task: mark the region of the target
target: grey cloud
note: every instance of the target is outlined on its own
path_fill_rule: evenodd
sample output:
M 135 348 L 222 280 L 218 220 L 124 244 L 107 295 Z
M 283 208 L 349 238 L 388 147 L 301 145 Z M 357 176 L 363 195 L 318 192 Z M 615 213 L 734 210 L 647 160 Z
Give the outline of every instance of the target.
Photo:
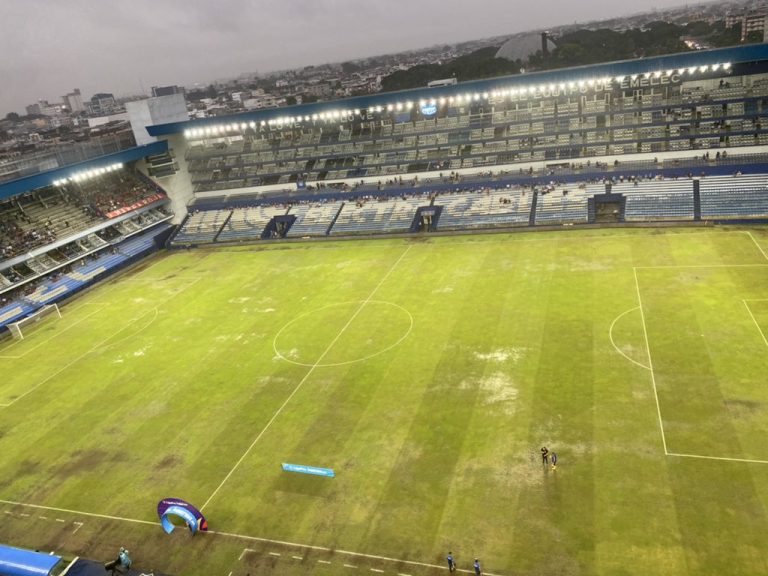
M 141 85 L 202 83 L 244 72 L 261 71 L 350 59 L 570 23 L 620 15 L 643 10 L 680 5 L 680 0 L 640 0 L 630 5 L 596 0 L 535 2 L 530 0 L 184 0 L 134 0 L 130 2 L 81 0 L 0 0 L 0 116 L 11 110 L 23 112 L 23 106 L 41 98 L 52 100 L 78 86 L 87 97 L 98 90 L 130 95 L 140 92 Z

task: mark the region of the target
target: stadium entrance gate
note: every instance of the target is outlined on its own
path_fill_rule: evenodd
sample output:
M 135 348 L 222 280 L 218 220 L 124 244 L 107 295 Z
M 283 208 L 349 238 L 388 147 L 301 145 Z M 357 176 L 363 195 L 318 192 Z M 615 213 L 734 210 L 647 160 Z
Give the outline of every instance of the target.
M 626 199 L 622 194 L 607 193 L 596 195 L 588 200 L 589 223 L 605 223 L 624 222 Z
M 286 234 L 297 218 L 295 215 L 280 215 L 274 217 L 269 221 L 261 235 L 261 239 L 276 238 L 283 238 Z
M 419 232 L 427 232 L 436 231 L 438 222 L 442 209 L 442 206 L 424 206 L 417 208 L 414 218 L 412 222 L 410 231 L 414 233 Z

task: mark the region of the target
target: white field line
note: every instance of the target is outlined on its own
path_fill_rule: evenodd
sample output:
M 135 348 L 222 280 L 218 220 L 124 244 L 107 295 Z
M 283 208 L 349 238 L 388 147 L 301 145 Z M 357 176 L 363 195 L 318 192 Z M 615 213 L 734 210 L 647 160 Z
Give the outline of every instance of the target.
M 638 310 L 639 306 L 626 310 L 626 311 L 617 316 L 612 323 L 609 329 L 609 336 L 611 343 L 616 351 L 621 355 L 631 362 L 647 370 L 651 370 L 649 367 L 635 360 L 624 353 L 615 343 L 613 336 L 613 331 L 614 327 L 618 320 L 627 314 L 633 311 Z
M 389 269 L 373 290 L 361 304 L 335 337 L 329 344 L 317 360 L 310 368 L 283 403 L 278 409 L 220 483 L 201 507 L 200 511 L 204 510 L 222 487 L 229 479 L 255 446 L 314 371 L 321 363 L 324 358 L 383 284 L 411 249 L 410 245 L 406 249 Z
M 394 558 L 314 545 L 310 545 L 233 533 L 214 531 L 200 533 L 255 542 L 259 542 L 306 549 L 339 554 L 349 556 L 432 568 L 447 569 L 445 566 Z M 40 510 L 46 510 L 102 519 L 160 527 L 159 522 L 88 512 L 0 499 L 0 504 L 24 507 Z M 458 569 L 459 572 L 471 573 L 471 570 Z M 255 551 L 251 549 L 244 548 L 243 553 Z M 483 572 L 489 576 L 500 576 L 489 572 Z M 12 515 L 10 511 L 5 511 L 6 514 Z M 79 521 L 72 523 L 83 525 Z
M 691 265 L 665 265 L 643 266 L 634 266 L 635 269 L 666 269 L 689 268 L 697 269 L 710 268 L 722 268 L 745 267 L 764 267 L 768 266 L 768 263 L 754 263 L 750 264 L 713 264 Z
M 136 318 L 107 337 L 88 350 L 65 365 L 57 371 L 47 377 L 19 396 L 18 396 L 8 403 L 0 404 L 0 408 L 6 408 L 11 406 L 28 395 L 78 362 L 102 346 L 112 338 L 132 325 L 141 318 L 143 317 L 143 315 Z
M 14 356 L 10 355 L 3 355 L 8 351 L 24 341 L 21 340 L 15 340 L 10 344 L 0 350 L 0 359 L 20 359 L 26 356 L 26 355 L 40 346 L 47 343 L 61 334 L 80 323 L 92 315 L 101 311 L 105 305 L 98 302 L 85 302 L 68 312 L 73 314 L 88 306 L 97 305 L 102 306 L 102 308 L 84 317 L 63 329 L 58 331 L 50 337 L 30 350 L 21 355 Z
M 673 453 L 668 451 L 665 436 L 661 414 L 650 349 L 647 330 L 637 274 L 637 268 L 650 268 L 648 267 L 634 267 L 633 269 L 639 306 L 642 320 L 643 328 L 648 356 L 649 366 L 656 404 L 657 412 L 664 450 L 665 456 L 702 459 L 718 461 L 737 462 L 768 464 L 768 460 L 751 459 L 724 457 L 700 455 L 693 454 Z M 768 346 L 768 340 L 760 327 L 756 321 L 748 305 L 747 300 L 742 300 L 767 346 Z M 740 265 L 721 265 L 724 267 Z M 765 299 L 754 299 L 754 301 L 767 300 Z M 669 266 L 684 268 L 685 266 Z M 754 266 L 764 266 L 766 265 L 760 264 Z
M 147 314 L 147 312 L 129 322 L 124 326 L 101 341 L 81 355 L 76 358 L 51 375 L 50 375 L 30 389 L 25 392 L 10 402 L 6 403 L 0 404 L 0 408 L 6 408 L 11 406 L 28 395 L 47 382 L 60 374 L 72 366 L 91 353 L 99 349 L 115 336 L 135 323 Z M 142 330 L 142 331 L 153 323 L 158 314 L 158 307 L 165 304 L 201 280 L 199 279 L 194 281 L 158 304 L 153 310 L 155 314 L 155 318 L 146 326 Z M 125 338 L 115 343 L 122 342 Z
M 38 510 L 46 510 L 104 519 L 148 525 L 159 526 L 159 522 L 152 522 L 144 520 L 94 513 L 54 507 L 19 502 L 0 499 L 0 503 L 14 506 L 18 506 L 32 508 Z M 39 518 L 48 519 L 44 515 Z
M 755 245 L 762 254 L 765 259 L 768 260 L 768 256 L 766 253 L 756 240 L 750 231 L 745 232 L 750 236 Z
M 660 430 L 665 455 L 668 453 L 660 407 L 652 361 L 647 329 L 637 274 L 637 268 L 633 268 L 633 272 L 635 280 L 636 290 L 642 322 L 644 337 L 646 345 L 648 358 L 648 366 L 650 373 L 654 394 Z
M 381 350 L 360 358 L 342 362 L 320 364 L 316 367 L 337 367 L 365 361 L 385 353 L 394 348 L 404 341 L 410 334 L 413 328 L 414 323 L 414 319 L 411 313 L 404 307 L 392 302 L 377 300 L 370 300 L 367 304 L 385 304 L 399 309 L 408 315 L 410 324 L 408 330 L 396 342 Z M 295 361 L 285 356 L 278 350 L 277 343 L 282 333 L 290 326 L 302 319 L 315 313 L 332 307 L 359 302 L 360 301 L 354 301 L 327 305 L 307 312 L 296 317 L 284 325 L 277 333 L 273 339 L 272 346 L 276 356 L 285 361 L 297 365 L 312 368 L 313 364 Z
M 87 315 L 63 329 L 56 331 L 53 335 L 26 351 L 22 354 L 13 356 L 7 355 L 0 355 L 0 359 L 4 359 L 17 360 L 22 359 L 26 356 L 57 337 L 78 325 L 90 317 L 102 311 L 105 307 L 102 307 Z M 21 340 L 17 340 L 13 343 L 16 344 L 22 342 Z M 10 346 L 3 350 L 4 354 Z
M 448 570 L 447 566 L 421 562 L 417 561 L 400 559 L 386 556 L 362 553 L 346 550 L 315 545 L 310 545 L 291 542 L 225 532 L 209 531 L 201 534 L 208 534 L 220 536 L 279 545 L 289 547 L 294 547 L 323 552 L 373 560 L 430 568 L 434 568 L 442 570 Z M 457 569 L 457 572 L 469 573 L 473 573 L 473 570 L 463 569 Z M 500 576 L 491 572 L 483 571 L 486 576 Z
M 760 334 L 764 343 L 768 346 L 768 340 L 766 336 L 756 320 L 748 304 L 747 300 L 742 300 L 752 320 Z
M 84 523 L 76 521 L 72 523 L 77 526 L 76 527 L 72 532 L 72 534 L 74 534 L 82 527 Z
M 735 462 L 751 463 L 764 464 L 768 464 L 768 460 L 748 459 L 741 458 L 721 457 L 710 456 L 690 454 L 674 453 L 667 453 L 668 456 L 702 459 L 722 461 Z

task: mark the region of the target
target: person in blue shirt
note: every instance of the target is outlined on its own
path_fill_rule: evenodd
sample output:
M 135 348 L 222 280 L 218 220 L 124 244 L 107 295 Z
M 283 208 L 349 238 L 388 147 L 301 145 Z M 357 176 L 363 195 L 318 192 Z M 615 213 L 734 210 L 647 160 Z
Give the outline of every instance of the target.
M 455 561 L 452 555 L 452 552 L 449 551 L 447 558 L 448 567 L 450 572 L 454 572 L 456 570 L 456 566 Z
M 480 563 L 478 558 L 475 558 L 473 566 L 474 570 L 476 576 L 482 576 L 482 571 Z
M 550 460 L 551 460 L 552 469 L 555 470 L 557 466 L 557 454 L 553 451 L 551 454 Z

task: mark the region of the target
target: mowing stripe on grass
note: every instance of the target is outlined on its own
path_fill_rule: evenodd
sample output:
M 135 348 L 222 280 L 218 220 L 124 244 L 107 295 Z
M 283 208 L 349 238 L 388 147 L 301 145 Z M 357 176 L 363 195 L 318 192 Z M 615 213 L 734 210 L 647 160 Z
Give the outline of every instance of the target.
M 278 409 L 243 454 L 234 465 L 206 501 L 200 508 L 201 512 L 206 507 L 224 485 L 277 418 L 313 372 L 321 363 L 324 358 L 352 323 L 362 310 L 371 300 L 379 289 L 411 249 L 409 245 L 387 272 L 368 296 L 361 304 L 324 351 L 300 381 L 285 401 Z

